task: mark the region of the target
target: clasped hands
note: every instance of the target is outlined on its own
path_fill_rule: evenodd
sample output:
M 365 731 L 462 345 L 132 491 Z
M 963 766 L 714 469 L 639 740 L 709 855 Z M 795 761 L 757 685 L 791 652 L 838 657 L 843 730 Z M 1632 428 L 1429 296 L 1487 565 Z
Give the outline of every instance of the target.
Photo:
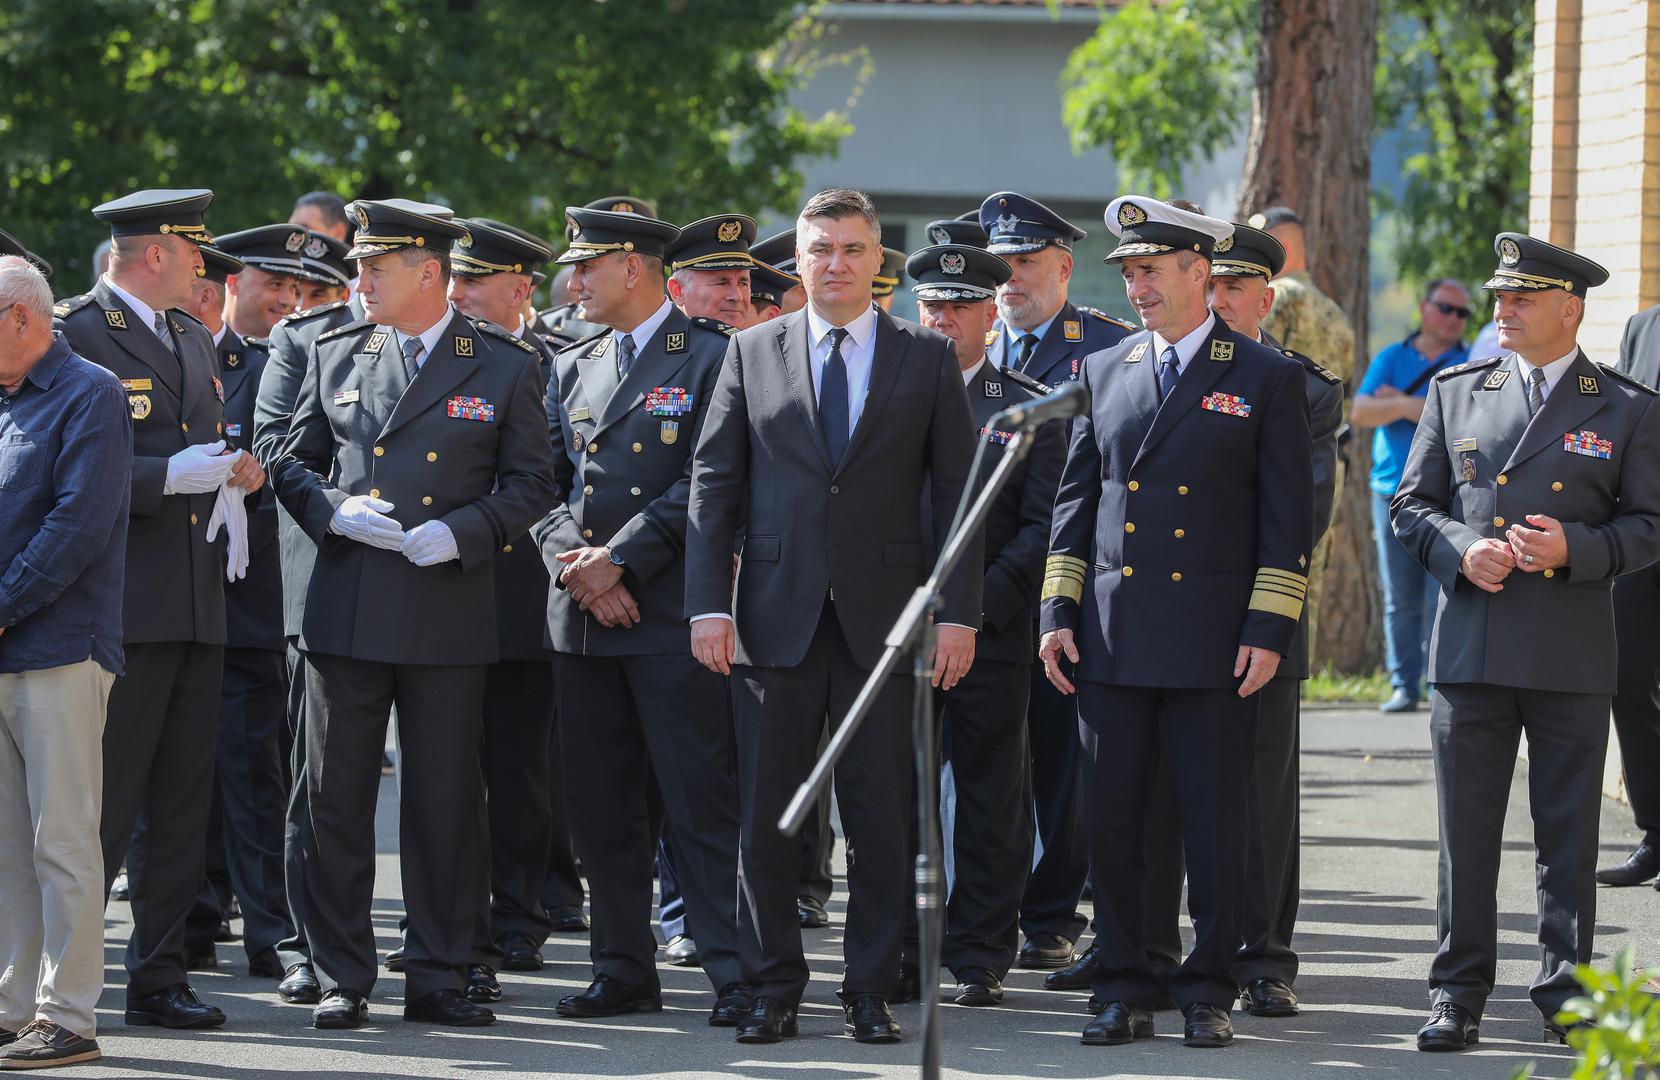
M 559 553 L 555 557 L 564 566 L 559 575 L 559 583 L 583 611 L 590 612 L 601 625 L 610 628 L 630 628 L 639 623 L 640 613 L 637 603 L 622 580 L 623 568 L 612 561 L 612 550 L 607 546 L 590 546 Z
M 367 545 L 401 553 L 415 566 L 426 567 L 460 558 L 453 531 L 441 521 L 428 521 L 406 532 L 398 521 L 388 515 L 395 509 L 394 504 L 372 496 L 349 496 L 336 510 L 329 526 L 329 531 Z
M 1532 514 L 1526 516 L 1526 524 L 1512 524 L 1506 531 L 1504 538 L 1482 538 L 1465 550 L 1460 569 L 1464 576 L 1479 588 L 1491 593 L 1501 592 L 1503 580 L 1514 570 L 1532 573 L 1560 568 L 1568 563 L 1568 550 L 1562 522 L 1548 515 Z

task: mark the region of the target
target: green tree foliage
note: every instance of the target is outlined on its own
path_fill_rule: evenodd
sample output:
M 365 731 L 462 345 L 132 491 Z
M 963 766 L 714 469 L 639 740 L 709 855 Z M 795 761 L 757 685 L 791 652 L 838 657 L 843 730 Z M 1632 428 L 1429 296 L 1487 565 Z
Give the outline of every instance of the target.
M 1400 275 L 1415 286 L 1437 275 L 1478 282 L 1492 268 L 1491 236 L 1502 229 L 1526 227 L 1529 176 L 1531 65 L 1533 10 L 1532 0 L 1382 0 L 1375 131 L 1404 131 L 1408 149 L 1402 195 L 1397 203 L 1384 194 L 1379 208 L 1401 216 Z M 1134 0 L 1121 9 L 1104 12 L 1095 34 L 1075 51 L 1062 77 L 1063 117 L 1078 148 L 1106 147 L 1119 165 L 1121 188 L 1146 188 L 1159 195 L 1179 191 L 1183 170 L 1220 152 L 1244 124 L 1253 84 L 1260 0 Z
M 0 6 L 0 184 L 3 227 L 51 260 L 72 289 L 86 278 L 91 248 L 106 234 L 87 211 L 102 200 L 142 187 L 208 186 L 217 192 L 208 227 L 219 232 L 286 218 L 297 194 L 320 187 L 351 197 L 405 196 L 443 201 L 462 214 L 499 217 L 559 238 L 565 204 L 623 191 L 655 198 L 660 213 L 677 221 L 734 207 L 754 211 L 792 207 L 803 179 L 796 162 L 831 152 L 849 129 L 844 113 L 809 118 L 787 104 L 787 95 L 812 72 L 809 45 L 821 28 L 796 5 L 746 0 L 70 0 L 13 0 Z

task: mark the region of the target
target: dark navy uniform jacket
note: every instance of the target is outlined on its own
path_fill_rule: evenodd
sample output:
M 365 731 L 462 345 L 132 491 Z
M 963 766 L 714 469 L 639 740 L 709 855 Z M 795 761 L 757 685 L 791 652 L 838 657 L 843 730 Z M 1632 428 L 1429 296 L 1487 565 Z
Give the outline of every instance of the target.
M 1613 694 L 1617 659 L 1611 594 L 1611 579 L 1660 559 L 1660 413 L 1653 390 L 1590 361 L 1579 352 L 1534 417 L 1529 417 L 1522 359 L 1513 355 L 1475 360 L 1442 372 L 1433 380 L 1391 511 L 1393 530 L 1407 549 L 1443 585 L 1431 647 L 1429 679 L 1437 683 L 1478 683 L 1549 691 Z M 1503 539 L 1507 527 L 1531 514 L 1546 514 L 1563 522 L 1569 565 L 1555 570 L 1509 573 L 1497 594 L 1483 591 L 1459 572 L 1465 551 L 1481 537 Z
M 268 482 L 244 501 L 249 531 L 249 560 L 245 578 L 225 585 L 228 646 L 280 650 L 285 648 L 282 623 L 283 585 L 277 540 L 278 532 L 276 501 L 273 486 Z M 225 394 L 225 434 L 228 442 L 241 449 L 252 449 L 255 401 L 269 354 L 268 345 L 264 338 L 243 338 L 227 326 L 218 346 L 219 375 Z
M 728 340 L 725 324 L 690 318 L 674 307 L 638 354 L 626 378 L 618 380 L 616 340 L 609 328 L 557 353 L 546 397 L 547 433 L 555 449 L 556 499 L 552 511 L 535 531 L 548 570 L 555 579 L 563 568 L 554 555 L 586 546 L 608 546 L 626 562 L 622 580 L 640 608 L 641 622 L 630 628 L 605 628 L 557 585 L 548 592 L 547 641 L 556 652 L 600 656 L 689 654 L 690 637 L 685 610 L 685 544 L 693 453 Z
M 544 514 L 553 500 L 552 468 L 542 413 L 536 350 L 502 329 L 452 311 L 437 346 L 409 382 L 394 332 L 367 322 L 350 323 L 315 340 L 288 436 L 275 467 L 278 498 L 319 549 L 306 598 L 300 647 L 304 650 L 378 662 L 432 665 L 482 665 L 499 659 L 493 572 L 496 554 Z M 398 551 L 375 548 L 328 531 L 336 508 L 352 495 L 368 495 L 393 503 L 391 515 L 406 531 L 438 519 L 451 529 L 459 550 L 459 559 L 419 568 Z
M 1034 350 L 1022 373 L 1052 387 L 1079 378 L 1083 357 L 1118 343 L 1135 332 L 1134 328 L 1095 309 L 1075 306 L 1069 300 L 1062 307 Z M 1000 322 L 987 343 L 987 356 L 999 368 L 1009 367 L 1017 356 L 1020 332 Z
M 77 354 L 113 372 L 126 388 L 133 429 L 133 457 L 123 610 L 124 643 L 177 642 L 224 644 L 226 637 L 224 593 L 225 545 L 223 537 L 210 544 L 205 537 L 217 493 L 163 495 L 168 459 L 189 445 L 217 442 L 224 436 L 224 413 L 217 388 L 218 360 L 210 332 L 201 322 L 175 308 L 164 312 L 177 355 L 100 279 L 91 292 L 57 304 L 55 324 Z
M 1077 677 L 1105 683 L 1166 688 L 1234 688 L 1237 651 L 1242 644 L 1289 653 L 1306 592 L 1306 572 L 1313 539 L 1313 481 L 1304 366 L 1236 333 L 1213 315 L 1210 332 L 1164 403 L 1158 401 L 1154 336 L 1145 331 L 1086 359 L 1080 380 L 1092 394 L 1091 410 L 1073 422 L 1072 438 L 1057 497 L 1043 595 L 1041 629 L 1072 628 L 1080 651 Z

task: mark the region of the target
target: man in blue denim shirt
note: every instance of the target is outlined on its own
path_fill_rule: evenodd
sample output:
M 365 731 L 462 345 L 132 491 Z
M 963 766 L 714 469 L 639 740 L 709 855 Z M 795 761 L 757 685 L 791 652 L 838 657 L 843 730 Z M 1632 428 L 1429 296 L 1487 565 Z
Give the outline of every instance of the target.
M 1354 426 L 1375 428 L 1370 479 L 1374 523 L 1384 603 L 1387 659 L 1393 694 L 1380 708 L 1385 713 L 1414 711 L 1419 699 L 1429 632 L 1433 621 L 1438 588 L 1428 574 L 1404 549 L 1390 528 L 1388 506 L 1399 482 L 1433 374 L 1466 360 L 1469 351 L 1461 344 L 1470 315 L 1468 291 L 1456 281 L 1442 279 L 1429 283 L 1420 306 L 1421 328 L 1403 340 L 1380 351 L 1370 364 L 1352 405 L 1351 419 Z
M 8 914 L 0 930 L 0 1019 L 0 1068 L 65 1064 L 97 1058 L 94 1007 L 103 986 L 103 864 L 99 834 L 102 787 L 102 740 L 109 689 L 122 667 L 122 603 L 132 438 L 126 397 L 116 376 L 74 354 L 64 337 L 52 330 L 52 298 L 44 277 L 24 259 L 0 256 L 0 633 L 0 909 Z

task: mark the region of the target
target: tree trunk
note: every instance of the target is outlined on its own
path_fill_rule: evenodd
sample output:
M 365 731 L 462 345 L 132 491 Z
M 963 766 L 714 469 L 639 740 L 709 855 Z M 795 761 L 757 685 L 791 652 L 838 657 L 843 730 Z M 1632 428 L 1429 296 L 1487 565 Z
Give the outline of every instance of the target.
M 1378 0 L 1262 0 L 1259 58 L 1249 143 L 1238 207 L 1241 218 L 1271 205 L 1295 208 L 1304 223 L 1311 274 L 1320 288 L 1336 301 L 1353 322 L 1357 352 L 1351 393 L 1365 372 L 1369 288 L 1370 172 Z M 1329 664 L 1344 673 L 1370 673 L 1382 664 L 1382 615 L 1370 516 L 1369 447 L 1357 436 L 1347 446 L 1348 460 L 1332 523 L 1320 555 L 1322 584 L 1311 611 L 1311 657 L 1316 668 Z

